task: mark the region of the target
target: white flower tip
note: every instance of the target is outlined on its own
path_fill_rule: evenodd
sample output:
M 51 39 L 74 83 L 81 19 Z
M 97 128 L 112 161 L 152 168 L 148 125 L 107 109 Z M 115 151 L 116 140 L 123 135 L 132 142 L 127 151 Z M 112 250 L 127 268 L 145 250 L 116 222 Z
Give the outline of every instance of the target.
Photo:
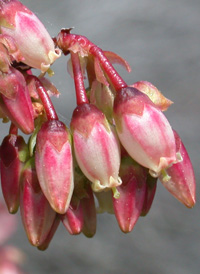
M 48 54 L 49 62 L 49 64 L 41 63 L 41 68 L 40 68 L 42 73 L 44 73 L 48 71 L 50 67 L 51 64 L 55 62 L 54 61 L 60 57 L 61 55 L 61 50 L 59 49 L 55 49 L 54 51 L 50 50 Z
M 157 178 L 160 174 L 160 172 L 157 172 L 153 170 L 149 170 L 149 174 L 154 178 Z
M 99 180 L 95 180 L 92 184 L 92 190 L 95 192 L 101 192 L 102 190 L 106 188 L 106 186 L 102 185 L 100 181 Z
M 117 178 L 117 180 L 111 176 L 110 175 L 109 182 L 109 186 L 107 187 L 111 188 L 115 188 L 123 183 L 122 182 L 122 181 L 120 177 Z
M 46 65 L 45 63 L 41 63 L 41 65 L 40 69 L 42 73 L 43 74 L 48 71 L 49 67 L 50 69 L 50 64 Z
M 92 184 L 92 188 L 94 192 L 100 192 L 106 189 L 107 188 L 115 188 L 120 185 L 122 184 L 121 178 L 119 177 L 118 177 L 117 181 L 114 177 L 110 176 L 109 181 L 101 182 L 99 180 L 95 180 Z
M 61 56 L 61 50 L 57 48 L 53 51 L 51 49 L 48 54 L 49 60 L 50 60 L 50 64 L 51 64 L 57 59 Z
M 149 169 L 149 172 L 151 176 L 155 178 L 159 177 L 162 171 L 162 170 L 166 169 L 170 167 L 174 164 L 180 161 L 180 154 L 178 157 L 176 153 L 175 157 L 162 157 L 161 156 L 160 161 L 158 166 L 154 166 L 153 168 Z

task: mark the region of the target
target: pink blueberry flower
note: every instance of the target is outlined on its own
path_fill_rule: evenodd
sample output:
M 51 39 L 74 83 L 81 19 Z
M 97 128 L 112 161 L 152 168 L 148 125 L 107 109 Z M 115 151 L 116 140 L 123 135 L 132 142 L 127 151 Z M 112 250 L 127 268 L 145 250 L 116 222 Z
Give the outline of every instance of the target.
M 71 141 L 71 136 L 67 128 L 61 121 L 55 120 L 51 120 L 44 123 L 41 128 L 37 136 L 36 150 L 35 155 L 35 161 L 36 169 L 40 185 L 44 194 L 48 200 L 53 209 L 60 214 L 64 214 L 68 209 L 74 187 L 73 163 Z
M 164 115 L 151 101 L 147 96 L 135 88 L 128 87 L 122 89 L 117 93 L 114 104 L 114 117 L 119 138 L 122 144 L 131 157 L 140 164 L 151 170 L 151 174 L 157 177 L 163 168 L 164 169 L 176 161 L 176 155 L 175 140 L 172 128 Z
M 92 187 L 94 191 L 100 191 L 106 188 L 110 188 L 115 187 L 121 184 L 121 182 L 118 176 L 120 163 L 120 151 L 119 142 L 116 134 L 107 121 L 103 113 L 99 110 L 93 105 L 89 104 L 82 104 L 77 107 L 74 111 L 72 118 L 71 124 L 71 128 L 73 136 L 74 150 L 77 161 L 82 171 L 85 175 L 92 183 Z
M 54 43 L 44 26 L 36 16 L 33 12 L 32 12 L 20 2 L 16 0 L 12 0 L 8 1 L 4 0 L 0 0 L 0 32 L 4 35 L 10 36 L 15 43 L 18 50 L 17 52 L 13 53 L 13 58 L 19 60 L 32 67 L 39 69 L 43 72 L 47 71 L 50 66 L 60 55 L 60 50 L 55 49 Z

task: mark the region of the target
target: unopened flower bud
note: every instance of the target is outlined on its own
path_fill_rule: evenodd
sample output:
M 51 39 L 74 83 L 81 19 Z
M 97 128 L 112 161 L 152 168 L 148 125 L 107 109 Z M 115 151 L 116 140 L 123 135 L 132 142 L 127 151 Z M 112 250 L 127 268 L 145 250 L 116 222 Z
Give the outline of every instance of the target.
M 35 246 L 39 246 L 43 244 L 49 233 L 51 229 L 53 223 L 56 217 L 56 212 L 52 209 L 42 191 L 39 184 L 36 172 L 31 165 L 24 169 L 22 176 L 20 199 L 20 207 L 21 215 L 25 230 L 28 238 L 31 244 Z
M 22 62 L 34 68 L 40 69 L 43 72 L 47 71 L 50 66 L 60 55 L 60 51 L 57 49 L 55 49 L 54 43 L 44 26 L 36 16 L 26 7 L 22 3 L 17 0 L 0 0 L 0 30 L 2 34 L 12 37 L 16 44 L 18 51 L 12 54 L 14 59 Z
M 51 120 L 44 123 L 41 128 L 37 136 L 35 159 L 36 169 L 40 185 L 44 194 L 48 200 L 53 209 L 60 214 L 64 214 L 67 210 L 71 199 L 74 186 L 73 171 L 73 163 L 71 141 L 71 136 L 67 128 L 61 121 L 55 120 Z
M 83 209 L 81 205 L 80 200 L 76 197 L 72 197 L 69 207 L 67 211 L 64 215 L 60 215 L 60 217 L 65 227 L 71 235 L 76 235 L 81 233 L 83 228 L 84 222 Z
M 135 88 L 129 87 L 122 89 L 117 93 L 114 104 L 114 117 L 119 138 L 123 146 L 132 158 L 143 166 L 151 170 L 155 177 L 158 177 L 160 171 L 176 161 L 175 138 L 171 127 L 168 121 L 164 115 L 151 101 L 147 96 Z
M 1 178 L 1 183 L 3 195 L 7 206 L 10 213 L 16 213 L 18 209 L 19 205 L 20 178 L 21 172 L 22 166 L 23 168 L 23 163 L 26 159 L 28 155 L 27 146 L 24 140 L 21 136 L 17 136 L 13 134 L 9 134 L 11 135 L 6 136 L 3 141 L 0 148 L 0 154 L 1 158 L 0 162 Z
M 113 197 L 113 204 L 116 218 L 118 222 L 120 228 L 123 232 L 127 233 L 131 231 L 136 223 L 141 213 L 143 206 L 145 197 L 146 189 L 147 170 L 135 162 L 128 156 L 127 156 L 122 159 L 120 170 L 120 176 L 122 180 L 122 184 L 116 188 L 120 195 L 117 199 Z
M 195 202 L 195 199 L 196 185 L 194 172 L 191 161 L 187 152 L 187 151 L 178 134 L 174 131 L 174 134 L 176 142 L 176 151 L 180 154 L 180 158 L 179 162 L 176 163 L 171 166 L 167 169 L 162 172 L 159 178 L 162 183 L 169 192 L 177 199 L 188 207 L 190 208 L 194 206 Z
M 56 216 L 49 232 L 46 238 L 43 242 L 43 243 L 36 247 L 40 250 L 43 251 L 47 249 L 57 229 L 60 223 L 60 221 L 59 214 L 56 214 Z
M 26 134 L 30 134 L 34 129 L 34 121 L 33 110 L 31 100 L 26 84 L 25 80 L 22 74 L 16 69 L 11 67 L 8 73 L 0 73 L 0 105 L 1 109 L 8 118 L 19 128 Z
M 106 188 L 110 188 L 115 187 L 121 184 L 121 182 L 118 176 L 120 163 L 120 151 L 119 142 L 117 137 L 114 131 L 109 124 L 106 119 L 103 113 L 94 106 L 95 105 L 88 104 L 82 104 L 75 109 L 72 117 L 71 126 L 72 134 L 73 132 L 74 149 L 77 161 L 82 171 L 85 175 L 92 183 L 92 187 L 94 191 L 100 191 Z

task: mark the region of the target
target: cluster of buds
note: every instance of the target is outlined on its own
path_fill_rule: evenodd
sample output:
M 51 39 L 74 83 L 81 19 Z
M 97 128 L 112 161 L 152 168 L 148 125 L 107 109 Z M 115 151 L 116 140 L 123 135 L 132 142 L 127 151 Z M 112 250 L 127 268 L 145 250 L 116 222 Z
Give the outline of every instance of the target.
M 143 81 L 128 85 L 113 67 L 115 63 L 122 65 L 129 73 L 131 69 L 127 62 L 115 53 L 102 50 L 83 36 L 70 33 L 72 29 L 63 29 L 53 40 L 37 17 L 17 0 L 0 0 L 0 113 L 4 122 L 11 121 L 9 134 L 4 139 L 0 148 L 0 166 L 2 191 L 9 213 L 16 213 L 19 208 L 26 233 L 31 244 L 42 250 L 47 248 L 61 221 L 71 235 L 82 233 L 90 238 L 96 233 L 96 213 L 108 212 L 114 214 L 121 230 L 126 233 L 132 230 L 140 216 L 145 216 L 150 210 L 156 190 L 158 178 L 169 192 L 189 208 L 195 205 L 195 179 L 192 165 L 186 150 L 179 136 L 171 127 L 163 112 L 173 103 L 163 96 L 159 90 L 149 82 Z M 55 86 L 45 77 L 45 73 L 53 74 L 49 66 L 62 54 L 71 56 L 68 62 L 68 71 L 73 79 L 76 93 L 77 105 L 73 113 L 70 125 L 66 126 L 58 117 L 50 98 L 59 94 Z M 18 133 L 18 129 L 30 136 L 27 144 Z M 34 69 L 40 69 L 42 73 L 38 76 L 34 75 Z M 84 88 L 87 77 L 88 87 Z

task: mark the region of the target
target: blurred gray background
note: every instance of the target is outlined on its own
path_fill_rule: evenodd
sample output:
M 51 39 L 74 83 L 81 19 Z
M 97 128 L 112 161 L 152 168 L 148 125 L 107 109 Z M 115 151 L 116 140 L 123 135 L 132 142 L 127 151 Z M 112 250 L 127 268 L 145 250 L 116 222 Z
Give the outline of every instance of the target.
M 98 216 L 98 228 L 94 239 L 88 239 L 83 236 L 69 236 L 61 224 L 47 251 L 42 252 L 29 245 L 23 228 L 20 223 L 17 233 L 10 242 L 17 245 L 25 252 L 27 259 L 24 268 L 28 273 L 57 273 L 62 274 L 66 273 L 109 274 L 124 274 L 128 273 L 143 274 L 195 274 L 200 273 L 200 214 L 199 210 L 200 148 L 200 43 L 200 0 L 125 0 L 121 1 L 117 0 L 61 0 L 57 1 L 49 0 L 22 0 L 42 21 L 52 36 L 56 35 L 62 27 L 75 27 L 73 32 L 84 35 L 105 50 L 112 50 L 126 59 L 132 67 L 132 72 L 129 74 L 119 67 L 119 71 L 129 84 L 141 80 L 150 81 L 162 91 L 164 95 L 175 102 L 166 113 L 171 124 L 181 136 L 187 148 L 194 166 L 197 184 L 197 204 L 191 211 L 174 199 L 160 183 L 156 195 L 151 211 L 145 218 L 140 218 L 133 231 L 127 235 L 123 234 L 118 227 L 114 216 L 106 214 Z M 52 79 L 61 93 L 60 99 L 54 102 L 61 117 L 69 124 L 72 112 L 75 107 L 74 89 L 72 80 L 66 71 L 67 58 L 62 57 L 53 67 L 56 75 Z M 2 137 L 6 132 L 6 126 L 2 127 L 1 131 Z

